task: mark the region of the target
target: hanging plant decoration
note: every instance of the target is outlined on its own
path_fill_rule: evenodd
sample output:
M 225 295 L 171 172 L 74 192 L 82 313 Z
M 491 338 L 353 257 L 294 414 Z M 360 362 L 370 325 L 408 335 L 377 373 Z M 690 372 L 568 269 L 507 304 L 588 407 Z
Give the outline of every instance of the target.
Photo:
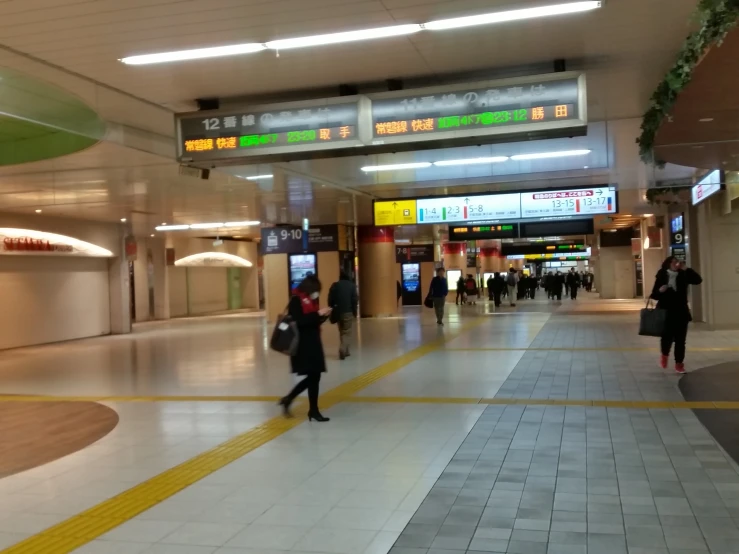
M 643 117 L 640 136 L 637 140 L 641 158 L 646 163 L 655 163 L 660 166 L 664 163 L 654 159 L 653 153 L 655 137 L 659 128 L 672 109 L 679 94 L 691 80 L 695 68 L 711 46 L 720 46 L 729 31 L 735 27 L 739 21 L 739 0 L 701 0 L 698 5 L 696 15 L 701 27 L 687 37 L 672 68 L 667 73 L 650 98 L 650 106 Z
M 689 204 L 691 201 L 691 186 L 669 186 L 667 187 L 651 188 L 647 189 L 646 194 L 647 201 L 651 205 L 660 205 Z

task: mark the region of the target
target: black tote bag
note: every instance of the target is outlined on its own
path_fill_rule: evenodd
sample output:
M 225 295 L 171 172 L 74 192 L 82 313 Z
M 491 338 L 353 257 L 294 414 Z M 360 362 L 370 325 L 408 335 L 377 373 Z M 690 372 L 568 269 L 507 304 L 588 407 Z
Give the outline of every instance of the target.
M 649 305 L 650 300 L 648 297 L 647 300 L 646 307 L 640 311 L 640 316 L 639 335 L 643 336 L 660 337 L 662 336 L 665 329 L 667 312 L 666 310 L 655 308 L 650 308 Z
M 278 352 L 288 356 L 292 356 L 296 354 L 299 341 L 299 334 L 297 325 L 287 311 L 279 317 L 273 330 L 270 342 L 270 348 Z

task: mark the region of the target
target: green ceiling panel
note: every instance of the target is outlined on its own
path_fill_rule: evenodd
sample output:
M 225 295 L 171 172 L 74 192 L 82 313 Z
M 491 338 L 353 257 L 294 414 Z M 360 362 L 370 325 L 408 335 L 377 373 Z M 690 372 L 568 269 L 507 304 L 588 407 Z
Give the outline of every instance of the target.
M 0 166 L 32 162 L 70 154 L 92 146 L 104 138 L 106 129 L 105 124 L 96 113 L 76 97 L 57 87 L 5 68 L 0 68 Z

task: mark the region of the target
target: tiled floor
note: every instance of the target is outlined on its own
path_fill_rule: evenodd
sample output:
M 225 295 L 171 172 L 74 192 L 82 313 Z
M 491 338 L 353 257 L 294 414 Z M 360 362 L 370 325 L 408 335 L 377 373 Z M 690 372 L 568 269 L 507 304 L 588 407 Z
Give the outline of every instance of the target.
M 437 397 L 439 403 L 387 402 L 343 402 L 326 411 L 330 424 L 303 423 L 74 551 L 84 554 L 458 554 L 467 552 L 682 554 L 739 552 L 739 479 L 736 468 L 689 410 L 648 410 L 546 406 L 454 404 L 454 398 L 681 400 L 675 375 L 654 366 L 654 340 L 635 336 L 637 313 L 584 296 L 580 312 L 567 303 L 560 311 L 545 299 L 520 303 L 525 309 L 493 313 L 488 306 L 450 307 L 446 327 L 438 329 L 429 310 L 407 309 L 400 318 L 362 321 L 355 331 L 353 357 L 340 363 L 333 354 L 338 343 L 335 328 L 324 331 L 329 371 L 322 384 L 324 392 L 428 344 L 423 353 L 358 392 L 363 397 Z M 0 353 L 0 392 L 16 394 L 109 395 L 270 396 L 284 394 L 292 382 L 286 359 L 265 349 L 269 328 L 258 316 L 239 316 L 152 324 L 127 337 L 114 337 Z M 272 419 L 279 412 L 272 402 L 237 402 L 224 400 L 106 402 L 120 414 L 120 426 L 95 445 L 50 464 L 0 480 L 0 550 L 26 538 Z M 693 368 L 738 358 L 739 351 L 690 351 L 690 347 L 739 346 L 739 332 L 712 333 L 693 328 L 690 335 L 688 361 Z M 600 348 L 604 350 L 551 350 L 547 348 Z

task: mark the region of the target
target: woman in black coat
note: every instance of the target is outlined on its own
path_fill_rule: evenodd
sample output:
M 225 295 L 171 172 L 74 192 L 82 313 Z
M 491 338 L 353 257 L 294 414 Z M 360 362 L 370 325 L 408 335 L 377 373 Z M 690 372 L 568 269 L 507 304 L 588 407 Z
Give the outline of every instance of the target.
M 286 417 L 292 417 L 290 407 L 295 398 L 305 390 L 308 389 L 309 407 L 308 418 L 312 421 L 325 422 L 330 420 L 321 414 L 318 408 L 319 386 L 322 373 L 326 371 L 325 358 L 321 339 L 320 326 L 329 316 L 331 308 L 319 309 L 318 300 L 321 289 L 321 284 L 317 277 L 310 275 L 303 280 L 294 291 L 288 306 L 289 315 L 298 327 L 299 339 L 296 355 L 291 356 L 291 372 L 306 377 L 297 384 L 290 393 L 279 402 Z
M 657 308 L 667 310 L 665 327 L 661 339 L 661 354 L 660 365 L 663 369 L 667 367 L 671 346 L 675 343 L 675 371 L 679 373 L 685 373 L 684 363 L 686 338 L 688 329 L 688 325 L 692 318 L 688 304 L 688 285 L 699 285 L 702 281 L 701 276 L 691 268 L 683 269 L 682 264 L 673 256 L 669 256 L 663 263 L 661 268 L 656 275 L 655 282 L 650 296 L 657 301 Z

